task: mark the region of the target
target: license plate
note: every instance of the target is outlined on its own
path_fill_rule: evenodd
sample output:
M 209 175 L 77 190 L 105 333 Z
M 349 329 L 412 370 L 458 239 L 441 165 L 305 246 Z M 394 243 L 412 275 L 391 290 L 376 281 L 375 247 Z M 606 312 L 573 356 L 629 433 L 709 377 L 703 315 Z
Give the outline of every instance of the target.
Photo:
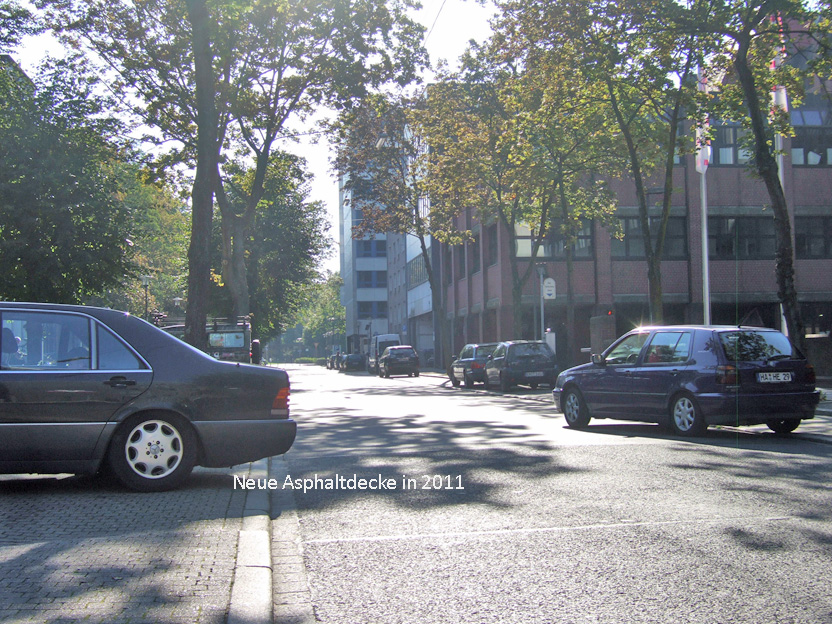
M 768 372 L 766 373 L 757 373 L 758 382 L 763 383 L 786 383 L 792 381 L 792 372 Z
M 527 372 L 526 374 L 525 372 L 525 377 L 543 377 L 545 373 L 541 372 Z

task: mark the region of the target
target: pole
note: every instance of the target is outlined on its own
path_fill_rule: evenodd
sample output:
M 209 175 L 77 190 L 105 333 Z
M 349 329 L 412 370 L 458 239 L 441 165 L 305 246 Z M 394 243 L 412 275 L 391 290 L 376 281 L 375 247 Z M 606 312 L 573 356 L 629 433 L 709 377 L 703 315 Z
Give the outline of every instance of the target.
M 539 286 L 540 308 L 540 340 L 543 340 L 545 336 L 544 303 L 543 288 L 544 274 L 544 270 L 542 267 L 538 267 L 539 277 Z
M 708 326 L 711 322 L 710 290 L 709 285 L 709 255 L 708 212 L 707 191 L 706 174 L 703 170 L 700 174 L 701 216 L 702 270 L 703 300 L 703 323 Z

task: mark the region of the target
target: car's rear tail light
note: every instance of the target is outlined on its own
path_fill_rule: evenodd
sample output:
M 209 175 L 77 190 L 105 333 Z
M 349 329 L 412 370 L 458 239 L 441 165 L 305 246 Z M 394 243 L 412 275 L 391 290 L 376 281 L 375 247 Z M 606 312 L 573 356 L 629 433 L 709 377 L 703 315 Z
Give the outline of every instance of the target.
M 810 383 L 814 385 L 816 382 L 816 374 L 813 364 L 806 364 L 807 373 L 806 378 L 806 383 Z
M 473 362 L 472 365 L 472 369 L 480 369 L 484 368 L 484 364 L 477 362 Z
M 737 385 L 738 381 L 737 369 L 733 366 L 717 366 L 716 380 L 718 384 L 733 385 Z
M 288 386 L 280 389 L 273 402 L 272 409 L 272 415 L 288 416 L 290 390 Z

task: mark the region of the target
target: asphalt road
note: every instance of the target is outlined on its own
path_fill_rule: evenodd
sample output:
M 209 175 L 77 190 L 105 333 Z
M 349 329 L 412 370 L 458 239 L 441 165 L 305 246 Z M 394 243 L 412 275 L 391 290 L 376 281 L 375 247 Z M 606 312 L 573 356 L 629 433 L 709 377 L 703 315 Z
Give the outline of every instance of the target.
M 346 374 L 313 367 L 290 367 L 293 415 L 299 422 L 298 441 L 286 457 L 286 478 L 292 480 L 298 548 L 304 571 L 291 580 L 308 584 L 308 598 L 315 620 L 329 624 L 640 623 L 832 623 L 832 446 L 793 435 L 780 437 L 761 430 L 710 430 L 705 437 L 684 441 L 664 434 L 657 426 L 596 421 L 585 431 L 570 430 L 542 392 L 520 390 L 513 396 L 451 388 L 438 377 L 380 379 L 362 374 Z

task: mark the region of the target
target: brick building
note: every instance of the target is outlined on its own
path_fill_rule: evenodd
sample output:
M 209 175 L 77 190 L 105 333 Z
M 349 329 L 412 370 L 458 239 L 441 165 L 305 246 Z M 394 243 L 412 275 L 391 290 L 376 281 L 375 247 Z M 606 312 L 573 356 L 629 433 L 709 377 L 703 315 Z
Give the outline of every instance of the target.
M 707 178 L 708 234 L 711 312 L 711 322 L 733 324 L 752 317 L 770 327 L 782 327 L 775 274 L 775 230 L 765 186 L 747 169 L 748 156 L 736 141 L 741 128 L 727 125 L 718 128 Z M 649 321 L 647 268 L 633 185 L 627 180 L 614 182 L 624 240 L 616 240 L 599 224 L 587 223 L 574 249 L 573 290 L 576 310 L 574 326 L 567 328 L 566 301 L 567 270 L 563 250 L 554 239 L 548 242 L 534 261 L 531 257 L 531 245 L 518 229 L 517 254 L 537 263 L 558 285 L 556 298 L 545 302 L 543 326 L 558 333 L 559 360 L 563 366 L 588 360 L 591 317 L 614 316 L 616 335 Z M 785 140 L 783 183 L 792 218 L 796 260 L 796 284 L 808 334 L 828 333 L 832 324 L 832 120 L 824 106 L 793 111 L 796 136 Z M 482 226 L 470 214 L 460 218 L 459 227 L 471 227 L 475 235 L 473 242 L 443 252 L 446 311 L 455 350 L 468 342 L 540 337 L 540 285 L 535 272 L 523 291 L 522 336 L 512 336 L 513 314 L 508 233 L 501 224 Z M 703 309 L 700 175 L 695 169 L 694 156 L 683 156 L 675 167 L 673 200 L 662 269 L 664 323 L 703 321 Z M 658 217 L 661 195 L 650 195 L 650 202 Z M 572 333 L 572 353 L 565 353 L 565 332 Z

